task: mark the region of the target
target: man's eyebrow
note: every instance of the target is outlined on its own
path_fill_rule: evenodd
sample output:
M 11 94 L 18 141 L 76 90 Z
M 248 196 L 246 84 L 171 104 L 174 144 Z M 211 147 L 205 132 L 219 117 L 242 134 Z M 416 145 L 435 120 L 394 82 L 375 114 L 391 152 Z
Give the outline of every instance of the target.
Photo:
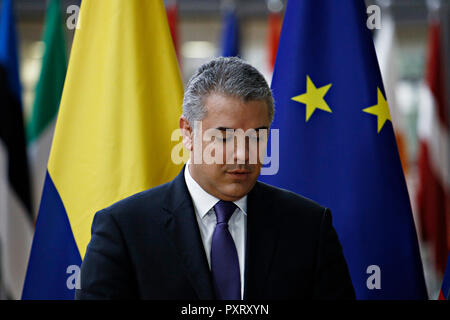
M 218 128 L 214 128 L 221 131 L 232 130 L 236 130 L 235 128 L 221 127 L 216 127 Z M 253 128 L 253 130 L 258 131 L 262 129 L 266 129 L 267 131 L 268 127 L 266 126 L 261 126 L 263 127 Z

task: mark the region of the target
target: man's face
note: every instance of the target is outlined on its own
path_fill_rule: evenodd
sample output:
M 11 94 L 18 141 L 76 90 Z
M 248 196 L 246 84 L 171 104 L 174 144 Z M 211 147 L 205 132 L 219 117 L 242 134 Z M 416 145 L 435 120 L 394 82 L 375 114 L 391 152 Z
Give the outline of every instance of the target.
M 185 145 L 191 152 L 191 164 L 189 168 L 192 176 L 204 190 L 220 199 L 228 201 L 235 201 L 246 195 L 253 187 L 259 175 L 262 165 L 264 152 L 260 155 L 260 151 L 265 149 L 267 142 L 268 130 L 270 125 L 268 113 L 268 107 L 265 101 L 259 100 L 244 102 L 237 98 L 216 94 L 210 94 L 205 101 L 206 115 L 201 122 L 201 129 L 196 130 L 194 139 L 193 128 L 194 124 L 189 124 L 183 116 L 180 120 L 180 126 L 184 131 L 184 139 Z M 214 137 L 206 135 L 206 140 L 201 143 L 200 139 L 205 136 L 205 132 L 214 132 Z M 209 155 L 222 160 L 206 163 Z M 243 138 L 244 143 L 238 143 L 238 138 Z M 229 131 L 225 129 L 233 129 L 235 133 Z M 265 129 L 266 135 L 261 134 Z M 246 137 L 241 133 L 247 133 Z M 201 163 L 197 160 L 202 158 Z

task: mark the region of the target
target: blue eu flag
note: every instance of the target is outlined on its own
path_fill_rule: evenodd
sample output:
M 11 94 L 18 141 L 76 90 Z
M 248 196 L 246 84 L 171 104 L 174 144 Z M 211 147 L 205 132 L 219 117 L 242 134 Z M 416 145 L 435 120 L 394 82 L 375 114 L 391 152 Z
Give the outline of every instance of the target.
M 272 84 L 276 107 L 275 118 L 272 128 L 279 129 L 279 170 L 276 175 L 262 176 L 262 181 L 299 193 L 330 208 L 333 214 L 333 222 L 340 238 L 358 299 L 427 299 L 426 290 L 415 228 L 407 189 L 398 153 L 388 106 L 370 30 L 366 26 L 367 15 L 364 0 L 330 0 L 310 1 L 290 0 L 287 5 Z

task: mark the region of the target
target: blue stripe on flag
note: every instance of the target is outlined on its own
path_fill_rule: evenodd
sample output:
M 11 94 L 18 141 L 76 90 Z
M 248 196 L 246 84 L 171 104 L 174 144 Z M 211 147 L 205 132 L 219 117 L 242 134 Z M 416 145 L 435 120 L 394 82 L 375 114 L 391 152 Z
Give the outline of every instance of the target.
M 79 268 L 81 264 L 81 259 L 63 203 L 50 176 L 47 171 L 35 232 L 22 297 L 23 300 L 38 299 L 74 299 L 75 290 L 72 285 L 76 282 L 71 278 Z
M 12 0 L 5 0 L 0 3 L 1 7 L 0 14 L 0 63 L 6 70 L 7 78 L 10 91 L 11 90 L 15 97 L 21 104 L 21 86 L 19 76 L 18 47 L 18 45 L 15 28 L 16 24 Z

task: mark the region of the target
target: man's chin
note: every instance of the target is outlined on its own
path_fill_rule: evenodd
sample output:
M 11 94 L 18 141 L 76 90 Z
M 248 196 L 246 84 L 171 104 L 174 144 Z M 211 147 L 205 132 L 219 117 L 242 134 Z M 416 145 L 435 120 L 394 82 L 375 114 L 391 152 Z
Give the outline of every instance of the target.
M 222 194 L 229 199 L 222 199 L 224 200 L 231 201 L 235 201 L 242 198 L 243 197 L 248 194 L 256 181 L 252 183 L 245 183 L 245 184 L 238 182 L 233 182 L 225 188 L 224 192 Z

